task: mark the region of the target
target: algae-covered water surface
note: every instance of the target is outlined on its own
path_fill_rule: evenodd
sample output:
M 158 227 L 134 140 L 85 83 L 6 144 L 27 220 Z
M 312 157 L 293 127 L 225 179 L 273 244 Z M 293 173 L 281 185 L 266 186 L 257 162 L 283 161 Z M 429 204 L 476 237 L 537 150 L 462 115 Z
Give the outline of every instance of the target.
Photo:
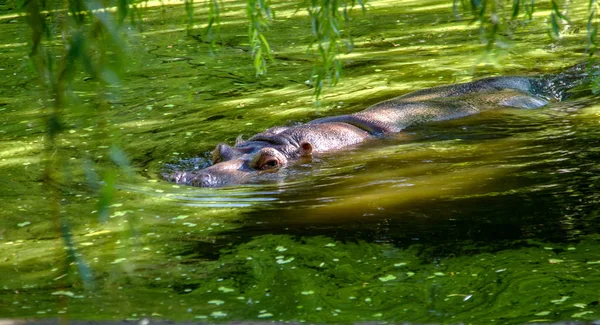
M 353 52 L 341 55 L 344 76 L 335 88 L 326 88 L 317 107 L 308 83 L 316 56 L 308 50 L 312 30 L 306 13 L 294 3 L 275 1 L 272 5 L 276 13 L 266 33 L 274 53 L 267 75 L 256 77 L 249 56 L 244 3 L 224 1 L 218 45 L 212 49 L 201 33 L 187 30 L 183 3 L 145 4 L 139 29 L 129 34 L 123 76 L 118 85 L 102 86 L 82 71 L 76 75 L 63 115 L 64 131 L 57 137 L 56 150 L 48 152 L 45 114 L 52 100 L 29 64 L 29 29 L 11 2 L 0 3 L 0 318 L 61 318 L 87 320 L 112 320 L 153 318 L 183 321 L 232 321 L 249 320 L 342 323 L 366 321 L 436 323 L 515 323 L 600 319 L 600 107 L 595 96 L 583 95 L 536 110 L 503 109 L 461 119 L 419 126 L 400 134 L 315 158 L 287 169 L 267 183 L 207 189 L 171 184 L 160 177 L 164 169 L 207 166 L 209 153 L 218 142 L 233 143 L 238 135 L 250 136 L 272 126 L 305 122 L 320 117 L 359 111 L 379 101 L 420 89 L 495 75 L 527 75 L 555 73 L 584 59 L 587 4 L 571 3 L 571 20 L 557 40 L 547 37 L 550 4 L 541 4 L 530 21 L 506 36 L 490 54 L 483 51 L 477 25 L 456 18 L 451 1 L 371 1 L 364 13 L 354 9 L 348 31 L 353 37 Z M 57 183 L 49 192 L 44 175 L 48 161 L 54 161 Z M 107 195 L 92 185 L 112 182 L 116 190 Z M 204 4 L 197 4 L 197 24 L 207 20 Z M 129 160 L 122 169 L 110 167 L 111 161 Z M 100 201 L 109 199 L 109 210 L 103 211 Z

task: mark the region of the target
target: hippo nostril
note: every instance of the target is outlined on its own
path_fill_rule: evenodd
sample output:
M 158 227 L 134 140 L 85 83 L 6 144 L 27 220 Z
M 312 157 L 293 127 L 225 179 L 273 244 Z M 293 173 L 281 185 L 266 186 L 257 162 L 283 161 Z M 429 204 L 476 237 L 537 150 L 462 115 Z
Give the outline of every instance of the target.
M 187 179 L 187 173 L 183 172 L 174 172 L 176 173 L 168 174 L 163 174 L 166 180 L 177 183 L 185 183 Z
M 175 182 L 178 183 L 186 183 L 188 179 L 189 176 L 188 173 L 182 172 L 177 174 Z
M 206 173 L 202 173 L 190 180 L 191 185 L 201 187 L 213 187 L 215 184 L 216 179 L 213 175 Z

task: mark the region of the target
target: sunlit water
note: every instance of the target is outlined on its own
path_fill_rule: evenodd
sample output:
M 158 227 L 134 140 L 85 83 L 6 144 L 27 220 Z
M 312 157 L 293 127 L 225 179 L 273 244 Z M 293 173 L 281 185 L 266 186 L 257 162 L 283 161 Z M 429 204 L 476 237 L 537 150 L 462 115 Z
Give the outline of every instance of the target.
M 595 108 L 584 107 L 597 101 L 592 98 L 575 102 L 557 103 L 539 110 L 504 109 L 454 121 L 448 121 L 412 128 L 401 134 L 362 144 L 353 148 L 314 157 L 312 162 L 289 167 L 275 180 L 262 184 L 239 186 L 220 189 L 188 189 L 166 194 L 176 204 L 197 207 L 256 207 L 246 213 L 241 226 L 233 231 L 238 238 L 251 237 L 261 234 L 328 235 L 340 240 L 374 240 L 405 245 L 415 241 L 436 243 L 466 240 L 486 241 L 536 238 L 546 240 L 574 240 L 580 235 L 597 233 L 598 226 L 586 219 L 596 212 L 599 196 L 596 189 L 600 168 L 597 149 L 600 133 L 593 121 L 585 118 L 594 116 Z
M 551 73 L 581 60 L 584 43 L 575 30 L 585 30 L 586 6 L 573 6 L 573 28 L 559 40 L 547 40 L 544 7 L 535 20 L 514 35 L 516 44 L 499 59 L 504 66 L 475 66 L 482 53 L 477 29 L 454 18 L 451 7 L 435 1 L 373 2 L 365 17 L 358 14 L 351 30 L 355 37 L 355 51 L 344 57 L 345 75 L 337 88 L 327 90 L 321 107 L 312 106 L 311 90 L 304 83 L 312 70 L 312 56 L 306 53 L 311 28 L 295 5 L 281 4 L 271 37 L 277 56 L 266 77 L 255 78 L 247 55 L 245 9 L 238 4 L 226 13 L 234 17 L 223 31 L 224 46 L 212 57 L 207 44 L 186 36 L 184 11 L 174 6 L 148 11 L 143 37 L 134 36 L 124 84 L 108 96 L 109 108 L 103 113 L 96 112 L 97 87 L 80 74 L 74 87 L 79 96 L 65 112 L 66 131 L 61 135 L 59 152 L 44 153 L 43 92 L 25 62 L 27 33 L 23 21 L 0 17 L 6 46 L 0 49 L 0 62 L 7 62 L 1 72 L 0 123 L 0 317 L 111 320 L 154 318 L 187 321 L 292 321 L 316 323 L 395 322 L 496 324 L 600 319 L 600 163 L 600 109 L 597 96 L 585 96 L 535 110 L 501 109 L 466 118 L 413 127 L 400 134 L 313 158 L 311 162 L 292 166 L 271 180 L 259 184 L 207 189 L 170 184 L 159 176 L 168 166 L 205 166 L 207 154 L 219 142 L 233 143 L 238 134 L 249 136 L 270 127 L 361 110 L 376 102 L 426 87 L 469 81 L 475 76 Z M 88 186 L 91 165 L 101 180 L 111 168 L 106 149 L 115 143 L 131 160 L 132 174 L 119 170 L 108 216 L 98 216 L 100 194 Z M 60 193 L 49 196 L 42 178 L 46 156 L 60 159 Z

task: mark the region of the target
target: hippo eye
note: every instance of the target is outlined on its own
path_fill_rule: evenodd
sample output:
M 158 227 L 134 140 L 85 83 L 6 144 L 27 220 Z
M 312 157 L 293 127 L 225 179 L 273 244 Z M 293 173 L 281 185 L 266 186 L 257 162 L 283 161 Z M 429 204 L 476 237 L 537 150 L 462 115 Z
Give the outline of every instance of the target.
M 260 149 L 258 153 L 257 152 L 249 163 L 250 167 L 256 170 L 269 171 L 276 171 L 281 168 L 285 166 L 287 161 L 285 156 L 274 148 L 267 147 Z
M 271 158 L 267 160 L 260 166 L 261 171 L 262 170 L 264 170 L 271 169 L 279 167 L 279 161 L 275 158 Z

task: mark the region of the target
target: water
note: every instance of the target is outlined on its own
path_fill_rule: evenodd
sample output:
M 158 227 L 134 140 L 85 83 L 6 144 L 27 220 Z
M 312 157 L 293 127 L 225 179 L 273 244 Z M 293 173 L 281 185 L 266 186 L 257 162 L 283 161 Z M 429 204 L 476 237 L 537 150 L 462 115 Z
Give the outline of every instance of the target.
M 100 320 L 155 318 L 176 320 L 223 321 L 251 320 L 338 323 L 363 321 L 469 323 L 511 323 L 599 319 L 600 259 L 599 239 L 600 108 L 595 97 L 587 95 L 537 110 L 502 109 L 466 118 L 414 127 L 404 133 L 314 158 L 265 183 L 213 189 L 178 186 L 161 180 L 160 172 L 173 163 L 206 164 L 207 153 L 219 142 L 232 143 L 240 133 L 246 137 L 270 127 L 361 110 L 376 102 L 426 87 L 471 80 L 471 71 L 477 76 L 548 73 L 581 60 L 582 35 L 568 34 L 558 41 L 547 40 L 542 16 L 515 34 L 516 44 L 500 58 L 505 67 L 473 66 L 481 54 L 476 28 L 453 20 L 451 9 L 436 2 L 408 2 L 402 7 L 384 1 L 373 2 L 366 17 L 356 12 L 355 51 L 345 57 L 344 79 L 337 88 L 327 90 L 321 108 L 311 106 L 311 92 L 304 83 L 311 71 L 303 13 L 284 3 L 273 25 L 272 45 L 280 56 L 263 79 L 255 80 L 245 52 L 244 8 L 230 7 L 231 28 L 223 32 L 228 43 L 211 58 L 207 45 L 185 37 L 183 11 L 175 7 L 149 9 L 145 37 L 134 36 L 125 85 L 111 90 L 107 112 L 96 113 L 97 85 L 80 78 L 74 89 L 78 95 L 65 114 L 67 129 L 60 139 L 60 192 L 54 197 L 43 186 L 44 153 L 43 94 L 23 59 L 27 34 L 23 21 L 2 25 L 2 35 L 12 35 L 0 52 L 0 59 L 16 69 L 1 69 L 0 141 L 0 316 Z M 110 172 L 109 147 L 115 143 L 130 157 L 133 173 L 117 172 L 116 190 L 107 218 L 99 218 L 98 194 L 89 188 L 84 166 L 94 165 L 100 179 Z M 58 229 L 60 220 L 67 221 L 73 242 L 66 244 Z M 573 17 L 573 25 L 584 24 L 584 15 Z M 61 219 L 53 218 L 55 208 Z

